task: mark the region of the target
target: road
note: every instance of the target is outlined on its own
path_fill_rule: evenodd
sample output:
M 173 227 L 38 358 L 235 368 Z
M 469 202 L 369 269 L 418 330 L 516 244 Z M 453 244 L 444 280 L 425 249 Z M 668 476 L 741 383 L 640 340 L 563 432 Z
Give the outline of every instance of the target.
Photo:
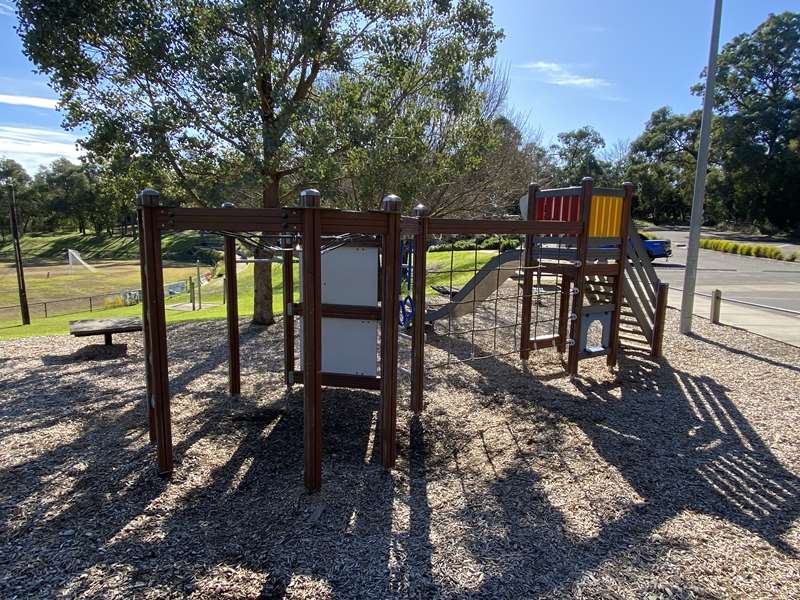
M 796 263 L 736 255 L 701 249 L 699 258 L 696 291 L 709 294 L 715 289 L 721 289 L 724 299 L 729 298 L 796 311 L 800 313 L 800 263 Z M 800 346 L 800 316 L 722 302 L 721 322 L 733 325 L 795 345 Z M 667 261 L 660 259 L 653 263 L 660 278 L 669 283 L 671 288 L 683 288 L 688 228 L 650 228 L 649 231 L 664 239 L 670 239 L 674 255 Z M 708 318 L 710 305 L 709 299 L 699 296 L 695 300 L 695 314 Z M 721 237 L 752 241 L 741 236 L 703 231 L 703 237 Z M 681 291 L 671 289 L 670 306 L 681 307 Z M 778 242 L 770 242 L 781 247 L 785 254 L 795 250 L 800 251 L 800 246 Z M 752 239 L 753 243 L 769 243 L 762 239 Z

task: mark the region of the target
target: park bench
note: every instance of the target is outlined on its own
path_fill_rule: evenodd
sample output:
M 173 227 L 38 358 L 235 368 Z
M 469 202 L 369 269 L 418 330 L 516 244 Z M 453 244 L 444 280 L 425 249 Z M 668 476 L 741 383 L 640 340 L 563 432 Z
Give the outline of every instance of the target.
M 132 317 L 126 317 L 122 318 L 94 319 L 70 321 L 69 326 L 70 334 L 77 337 L 103 335 L 105 339 L 105 345 L 112 345 L 112 335 L 116 333 L 124 333 L 129 332 L 142 331 L 142 322 L 140 318 Z

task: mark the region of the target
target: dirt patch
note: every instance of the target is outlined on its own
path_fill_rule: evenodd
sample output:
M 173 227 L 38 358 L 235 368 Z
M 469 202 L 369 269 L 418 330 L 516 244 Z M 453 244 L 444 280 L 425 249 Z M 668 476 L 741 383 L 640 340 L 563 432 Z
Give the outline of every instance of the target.
M 429 371 L 425 413 L 416 420 L 407 410 L 408 378 L 401 378 L 398 465 L 391 473 L 383 472 L 376 433 L 378 398 L 374 393 L 344 390 L 324 391 L 323 492 L 308 496 L 302 486 L 302 389 L 286 392 L 281 377 L 281 330 L 242 327 L 243 397 L 235 400 L 226 395 L 225 323 L 193 321 L 168 328 L 176 470 L 170 481 L 156 476 L 154 448 L 148 444 L 140 336 L 120 335 L 128 353 L 98 357 L 81 352 L 85 341 L 58 336 L 0 343 L 0 596 L 5 597 L 383 598 L 387 597 L 784 598 L 800 597 L 800 481 L 799 477 L 800 350 L 728 328 L 699 323 L 694 339 L 677 335 L 676 315 L 670 311 L 665 358 L 657 362 L 637 352 L 624 355 L 617 374 L 609 373 L 602 358 L 581 363 L 581 379 L 565 378 L 560 358 L 552 350 L 536 352 L 525 366 L 512 354 Z M 452 351 L 431 336 L 430 356 Z

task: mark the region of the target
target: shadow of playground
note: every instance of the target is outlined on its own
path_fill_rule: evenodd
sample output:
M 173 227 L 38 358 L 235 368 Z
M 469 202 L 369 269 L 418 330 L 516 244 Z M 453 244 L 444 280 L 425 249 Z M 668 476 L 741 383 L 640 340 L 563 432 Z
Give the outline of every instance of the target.
M 496 471 L 490 484 L 476 487 L 451 454 L 440 453 L 442 439 L 458 439 L 461 424 L 442 418 L 435 406 L 401 430 L 400 468 L 408 471 L 387 475 L 380 464 L 380 440 L 376 439 L 378 395 L 350 390 L 324 390 L 324 491 L 312 496 L 302 490 L 303 420 L 301 391 L 274 394 L 267 404 L 258 393 L 233 400 L 217 389 L 192 393 L 192 410 L 177 421 L 175 454 L 178 466 L 172 481 L 156 478 L 141 403 L 142 387 L 113 395 L 94 382 L 98 365 L 75 364 L 82 394 L 43 367 L 20 380 L 21 389 L 46 389 L 18 414 L 7 407 L 2 414 L 4 430 L 55 427 L 69 419 L 80 422 L 69 441 L 41 451 L 0 474 L 0 549 L 10 578 L 23 592 L 44 594 L 31 553 L 10 550 L 21 546 L 42 556 L 59 555 L 58 575 L 48 575 L 55 591 L 92 596 L 138 584 L 188 595 L 217 581 L 222 588 L 246 571 L 258 585 L 248 595 L 279 598 L 292 586 L 326 587 L 335 598 L 458 595 L 434 565 L 434 553 L 447 551 L 433 545 L 449 532 L 432 530 L 437 515 L 429 500 L 431 486 L 456 485 L 467 500 L 458 516 L 467 554 L 486 574 L 471 595 L 480 597 L 544 594 L 574 583 L 585 573 L 638 545 L 661 551 L 649 538 L 657 528 L 687 509 L 716 517 L 751 531 L 788 556 L 797 554 L 782 538 L 798 515 L 800 492 L 798 478 L 783 467 L 716 381 L 641 357 L 625 356 L 620 363 L 620 385 L 576 380 L 582 396 L 571 395 L 532 377 L 516 366 L 491 357 L 467 365 L 479 378 L 452 376 L 451 384 L 471 392 L 479 403 L 499 396 L 518 421 L 532 421 L 559 441 L 550 421 L 565 421 L 583 431 L 597 453 L 623 477 L 643 501 L 602 522 L 595 536 L 583 540 L 569 534 L 565 514 L 549 501 L 534 454 L 548 449 L 548 439 L 532 444 L 517 439 L 513 465 Z M 104 376 L 116 379 L 141 375 L 123 360 L 104 362 Z M 202 368 L 222 364 L 211 352 L 214 342 L 193 340 L 171 346 L 210 352 Z M 248 337 L 245 344 L 262 347 L 275 335 L 263 330 Z M 186 370 L 176 377 L 181 391 L 193 380 Z M 267 381 L 273 390 L 282 386 L 278 375 Z M 262 361 L 269 370 L 278 355 Z M 58 402 L 66 395 L 74 399 L 68 406 Z M 544 413 L 532 418 L 531 405 Z
M 491 358 L 466 363 L 481 376 L 451 383 L 474 387 L 474 394 L 487 396 L 505 392 L 514 404 L 520 419 L 525 418 L 532 403 L 580 428 L 600 456 L 620 474 L 644 501 L 629 507 L 625 513 L 603 522 L 594 538 L 577 540 L 565 533 L 564 516 L 549 504 L 538 473 L 529 459 L 542 449 L 517 444 L 518 458 L 491 486 L 494 497 L 491 502 L 477 492 L 462 514 L 470 529 L 480 530 L 480 522 L 490 518 L 500 530 L 495 537 L 504 541 L 493 546 L 481 535 L 470 542 L 479 563 L 504 564 L 508 567 L 484 580 L 479 595 L 503 593 L 542 593 L 574 583 L 585 573 L 637 545 L 650 546 L 653 553 L 660 551 L 648 537 L 658 528 L 686 510 L 725 520 L 756 534 L 782 553 L 796 557 L 798 550 L 782 539 L 800 514 L 800 479 L 781 464 L 729 397 L 725 388 L 709 377 L 680 371 L 664 359 L 656 361 L 634 353 L 622 357 L 619 372 L 621 384 L 574 380 L 584 398 L 556 391 L 531 378 L 526 391 L 520 393 L 518 368 Z M 530 545 L 530 539 L 540 540 L 541 545 L 517 556 L 509 549 Z M 486 515 L 489 504 L 497 507 L 491 515 Z M 579 476 L 573 484 L 582 484 Z

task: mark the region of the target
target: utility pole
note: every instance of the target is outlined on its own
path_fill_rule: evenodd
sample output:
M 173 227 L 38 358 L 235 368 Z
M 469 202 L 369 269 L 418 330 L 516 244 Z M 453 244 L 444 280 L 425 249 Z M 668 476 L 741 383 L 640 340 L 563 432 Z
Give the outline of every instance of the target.
M 10 219 L 15 257 L 15 262 L 18 285 L 19 299 L 22 321 L 24 325 L 30 325 L 30 317 L 25 284 L 21 250 L 19 236 L 16 213 L 15 192 L 13 183 L 9 183 L 10 203 Z
M 202 300 L 201 283 L 200 266 L 200 262 L 198 258 L 196 261 L 197 285 L 197 291 L 196 289 L 198 304 L 198 310 L 202 309 Z
M 703 218 L 703 209 L 710 139 L 710 131 L 713 115 L 714 91 L 722 5 L 722 0 L 715 0 L 711 39 L 709 53 L 698 154 L 695 178 L 690 227 L 681 309 L 680 324 L 680 332 L 687 335 L 691 330 L 701 227 Z

